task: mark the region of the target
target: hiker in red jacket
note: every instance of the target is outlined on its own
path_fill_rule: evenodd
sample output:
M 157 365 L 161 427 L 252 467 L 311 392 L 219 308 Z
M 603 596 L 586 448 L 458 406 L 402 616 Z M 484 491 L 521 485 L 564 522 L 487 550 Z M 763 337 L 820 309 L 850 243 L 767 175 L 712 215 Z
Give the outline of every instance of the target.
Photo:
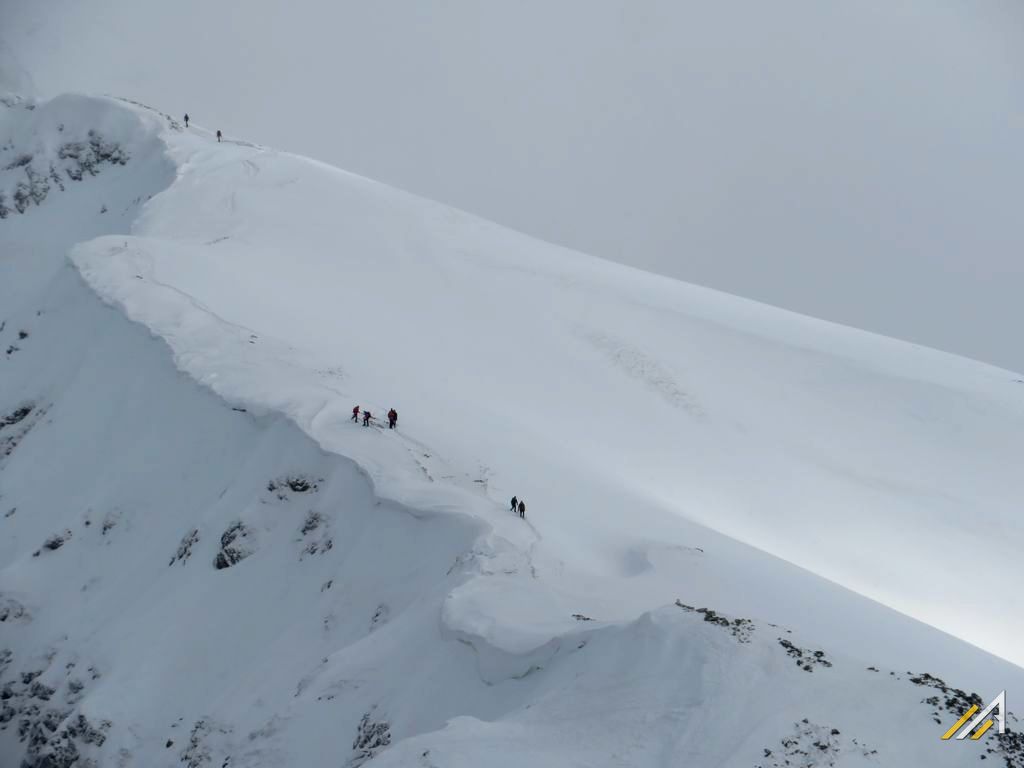
M 388 413 L 389 429 L 393 429 L 396 427 L 398 415 L 396 410 L 393 407 Z
M 359 414 L 360 410 L 360 406 L 356 405 L 352 410 L 351 422 L 358 423 Z

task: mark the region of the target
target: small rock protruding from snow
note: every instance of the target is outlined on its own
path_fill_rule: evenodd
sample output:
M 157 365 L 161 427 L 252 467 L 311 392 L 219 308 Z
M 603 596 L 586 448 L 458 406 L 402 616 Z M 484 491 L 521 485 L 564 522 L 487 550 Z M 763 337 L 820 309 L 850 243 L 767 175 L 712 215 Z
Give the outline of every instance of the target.
M 779 638 L 778 643 L 795 662 L 800 668 L 807 672 L 812 672 L 815 666 L 832 667 L 832 663 L 826 659 L 825 651 L 819 650 L 811 651 L 811 650 L 800 648 L 785 638 Z
M 391 743 L 390 724 L 385 721 L 371 721 L 372 710 L 362 717 L 357 729 L 357 734 L 352 747 L 354 755 L 348 763 L 349 768 L 357 768 L 370 760 Z
M 200 539 L 198 529 L 194 528 L 183 537 L 179 545 L 175 554 L 171 559 L 169 565 L 174 565 L 175 561 L 183 564 L 188 560 L 192 553 L 192 548 Z
M 221 537 L 221 548 L 214 560 L 214 566 L 218 571 L 229 568 L 240 562 L 253 553 L 255 549 L 251 542 L 252 531 L 239 520 L 230 525 Z
M 755 628 L 754 622 L 745 618 L 737 618 L 729 619 L 708 608 L 697 608 L 683 603 L 677 599 L 675 605 L 687 612 L 703 614 L 703 621 L 722 627 L 727 630 L 741 643 L 749 643 Z

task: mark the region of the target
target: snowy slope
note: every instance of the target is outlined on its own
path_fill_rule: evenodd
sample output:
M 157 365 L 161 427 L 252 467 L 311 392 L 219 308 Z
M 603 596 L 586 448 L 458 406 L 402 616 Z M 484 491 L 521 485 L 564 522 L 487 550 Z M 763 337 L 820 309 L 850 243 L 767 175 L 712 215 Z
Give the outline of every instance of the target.
M 0 190 L 10 202 L 0 226 L 0 352 L 0 444 L 0 597 L 0 684 L 9 682 L 0 749 L 33 765 L 360 765 L 646 765 L 958 765 L 994 750 L 1019 762 L 1017 735 L 966 745 L 937 739 L 961 713 L 964 697 L 936 694 L 929 673 L 990 700 L 999 690 L 1023 690 L 1020 497 L 1019 460 L 1024 454 L 1024 386 L 1014 374 L 624 268 L 548 245 L 318 163 L 183 127 L 151 110 L 106 99 L 64 97 L 32 109 L 10 100 L 1 117 Z M 381 417 L 391 405 L 401 413 L 398 432 L 352 425 L 347 418 L 357 402 Z M 525 523 L 506 511 L 513 492 L 529 504 Z

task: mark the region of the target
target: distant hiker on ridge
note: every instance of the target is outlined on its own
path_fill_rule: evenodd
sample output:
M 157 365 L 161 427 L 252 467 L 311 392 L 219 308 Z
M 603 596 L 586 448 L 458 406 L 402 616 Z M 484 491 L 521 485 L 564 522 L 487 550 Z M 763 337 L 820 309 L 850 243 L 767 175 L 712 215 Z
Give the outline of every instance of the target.
M 393 429 L 396 427 L 398 415 L 396 410 L 393 408 L 389 410 L 388 415 L 389 429 Z
M 367 428 L 372 417 L 370 412 L 367 410 L 363 410 L 363 426 Z
M 188 128 L 189 122 L 189 116 L 187 113 L 184 115 L 184 119 L 185 127 Z
M 517 512 L 518 500 L 515 494 L 511 499 L 511 510 L 514 514 Z
M 518 506 L 518 510 L 520 518 L 525 519 L 525 515 L 526 507 L 525 503 L 520 499 Z
M 356 405 L 352 410 L 351 421 L 358 423 L 359 414 L 360 410 L 360 406 Z
M 218 143 L 220 143 L 222 138 L 222 133 L 219 129 L 216 131 L 216 135 Z

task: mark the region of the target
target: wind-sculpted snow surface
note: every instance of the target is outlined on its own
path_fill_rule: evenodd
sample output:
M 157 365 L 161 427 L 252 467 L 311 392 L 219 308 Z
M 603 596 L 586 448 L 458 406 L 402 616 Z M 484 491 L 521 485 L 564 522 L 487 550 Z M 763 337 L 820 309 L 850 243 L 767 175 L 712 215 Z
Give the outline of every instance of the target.
M 1018 722 L 1002 738 L 967 744 L 939 741 L 963 703 L 1024 689 L 1018 640 L 1021 624 L 1017 461 L 1024 452 L 1024 391 L 1007 372 L 763 307 L 567 252 L 314 162 L 209 135 L 139 105 L 68 96 L 31 109 L 13 100 L 0 115 L 16 153 L 59 158 L 67 134 L 117 146 L 124 157 L 0 221 L 0 345 L 18 347 L 0 363 L 0 525 L 0 763 L 42 766 L 610 766 L 959 765 L 982 757 L 1020 767 Z M 401 413 L 397 431 L 348 420 L 357 402 L 380 419 L 392 405 Z M 513 493 L 528 503 L 525 521 L 506 511 Z

